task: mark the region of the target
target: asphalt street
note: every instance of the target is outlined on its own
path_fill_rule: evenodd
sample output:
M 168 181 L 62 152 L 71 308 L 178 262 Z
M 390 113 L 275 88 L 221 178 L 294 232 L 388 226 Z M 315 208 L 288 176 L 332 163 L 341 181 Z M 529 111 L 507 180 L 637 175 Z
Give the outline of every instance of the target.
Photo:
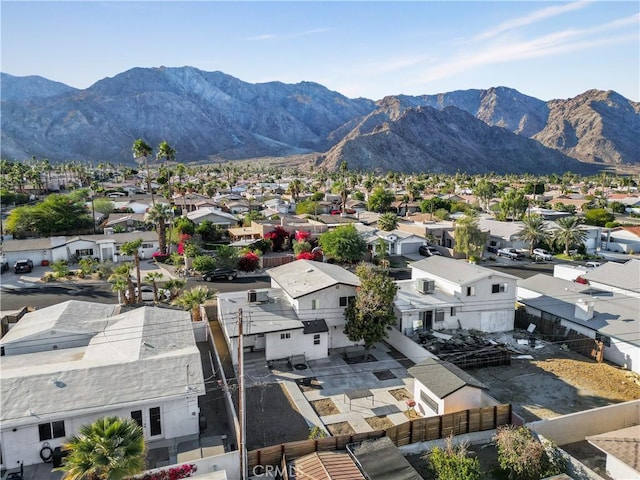
M 2 282 L 3 278 L 0 282 L 0 311 L 6 311 L 19 309 L 25 306 L 38 308 L 42 308 L 69 300 L 79 300 L 110 304 L 117 303 L 117 295 L 111 289 L 111 285 L 107 283 L 89 284 L 56 285 L 46 284 L 33 284 L 22 286 L 6 285 L 10 282 Z M 254 288 L 270 288 L 270 277 L 249 277 L 247 278 L 239 278 L 231 282 L 206 282 L 188 278 L 187 289 L 200 285 L 206 286 L 219 292 L 242 291 Z M 15 275 L 11 272 L 5 272 L 2 276 Z

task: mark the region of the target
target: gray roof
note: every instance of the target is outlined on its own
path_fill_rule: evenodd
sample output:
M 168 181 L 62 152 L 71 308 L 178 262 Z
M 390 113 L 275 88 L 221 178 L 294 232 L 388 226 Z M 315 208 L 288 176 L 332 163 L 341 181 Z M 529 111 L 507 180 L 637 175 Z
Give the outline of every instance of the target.
M 438 288 L 431 294 L 420 293 L 416 288 L 416 280 L 403 280 L 395 282 L 398 287 L 394 304 L 399 311 L 423 310 L 430 307 L 441 307 L 443 308 L 453 306 L 461 305 L 465 304 L 453 295 L 449 295 Z
M 304 329 L 303 333 L 308 334 L 328 332 L 328 327 L 324 319 L 319 319 L 317 320 L 312 320 L 302 321 L 303 325 L 304 325 Z
M 367 478 L 371 480 L 422 480 L 422 478 L 394 444 L 389 437 L 382 437 L 378 439 L 365 441 L 354 447 L 350 448 L 361 467 Z
M 356 286 L 360 286 L 360 281 L 356 275 L 337 265 L 307 260 L 297 260 L 287 264 L 273 268 L 268 271 L 269 276 L 292 298 L 298 298 L 317 291 L 322 290 L 335 285 L 342 284 Z
M 431 275 L 459 285 L 464 285 L 476 282 L 490 276 L 517 280 L 518 277 L 500 272 L 492 269 L 469 263 L 465 260 L 457 260 L 442 256 L 432 256 L 409 264 L 409 267 L 425 272 Z
M 528 279 L 518 281 L 518 301 L 528 306 L 557 316 L 561 318 L 621 341 L 640 346 L 640 339 L 638 335 L 640 331 L 640 300 L 636 297 L 614 292 L 599 291 L 589 286 L 542 274 L 538 274 Z M 575 306 L 578 301 L 595 303 L 593 317 L 589 320 L 582 320 L 575 317 Z M 536 292 L 538 296 L 531 298 L 523 298 L 520 289 Z
M 636 293 L 640 293 L 640 260 L 636 259 L 632 259 L 623 264 L 612 262 L 607 262 L 581 276 L 590 282 L 594 282 L 629 291 Z
M 110 318 L 106 327 L 92 338 L 88 346 L 1 357 L 0 397 L 1 401 L 0 418 L 4 428 L 112 410 L 128 405 L 144 402 L 204 394 L 204 383 L 199 351 L 196 345 L 189 312 L 151 307 L 141 307 Z
M 409 373 L 439 398 L 443 399 L 462 388 L 468 386 L 483 389 L 487 388 L 485 385 L 458 367 L 448 362 L 433 358 L 429 358 L 408 369 Z
M 53 330 L 61 332 L 84 333 L 89 334 L 99 332 L 107 323 L 106 319 L 117 313 L 119 306 L 115 304 L 103 304 L 72 300 L 60 303 L 25 314 L 15 326 L 0 340 L 0 344 L 4 345 L 23 342 L 39 334 Z
M 249 303 L 247 291 L 222 293 L 218 294 L 218 309 L 222 317 L 221 321 L 230 338 L 238 337 L 237 321 L 238 317 L 238 310 L 242 309 L 244 329 L 245 335 L 259 334 L 305 328 L 303 324 L 299 319 L 294 309 L 288 302 L 282 289 L 261 289 L 257 292 L 268 292 L 268 301 L 260 303 Z

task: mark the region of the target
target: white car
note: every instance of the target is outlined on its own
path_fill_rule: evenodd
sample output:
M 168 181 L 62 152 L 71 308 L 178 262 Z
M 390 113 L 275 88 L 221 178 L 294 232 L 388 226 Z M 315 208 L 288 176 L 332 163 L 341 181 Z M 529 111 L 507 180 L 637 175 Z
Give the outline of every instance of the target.
M 537 258 L 539 258 L 546 261 L 549 261 L 553 259 L 553 255 L 545 249 L 537 248 L 533 250 L 533 256 Z
M 148 285 L 144 285 L 141 287 L 142 299 L 143 302 L 150 302 L 154 301 L 153 287 Z M 158 288 L 158 301 L 168 300 L 170 296 L 170 292 L 161 288 Z M 129 292 L 127 289 L 125 292 L 125 297 L 129 300 Z M 136 286 L 135 292 L 136 298 L 138 295 L 138 289 Z

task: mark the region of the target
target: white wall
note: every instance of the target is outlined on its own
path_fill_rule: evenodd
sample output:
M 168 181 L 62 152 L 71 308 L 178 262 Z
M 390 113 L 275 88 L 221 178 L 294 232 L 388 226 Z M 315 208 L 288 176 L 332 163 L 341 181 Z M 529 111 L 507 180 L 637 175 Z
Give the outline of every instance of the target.
M 632 401 L 598 408 L 529 423 L 526 425 L 531 429 L 560 446 L 576 442 L 583 441 L 586 437 L 621 429 L 637 424 L 640 417 L 640 400 Z
M 400 332 L 394 329 L 390 330 L 387 330 L 387 342 L 406 357 L 417 364 L 428 358 L 437 358 L 433 354 L 404 335 Z
M 2 458 L 6 465 L 16 465 L 21 462 L 26 466 L 43 462 L 39 454 L 44 443 L 39 440 L 38 424 L 64 420 L 65 424 L 65 437 L 46 440 L 52 449 L 62 445 L 66 437 L 78 432 L 81 426 L 91 423 L 100 417 L 113 415 L 127 418 L 131 417 L 131 411 L 138 410 L 143 410 L 143 422 L 148 423 L 150 408 L 159 406 L 161 410 L 161 436 L 148 437 L 148 424 L 145 428 L 145 440 L 167 439 L 190 435 L 197 435 L 199 431 L 199 411 L 197 407 L 197 397 L 193 396 L 196 405 L 195 416 L 189 409 L 187 398 L 183 398 L 162 402 L 158 401 L 151 404 L 141 405 L 132 405 L 124 408 L 114 409 L 105 409 L 99 412 L 72 417 L 68 414 L 59 418 L 48 419 L 48 421 L 34 417 L 32 424 L 14 429 L 3 429 L 0 434 L 0 442 L 2 449 Z
M 279 332 L 265 333 L 265 356 L 266 360 L 271 360 L 288 358 L 294 355 L 299 355 L 304 354 L 303 330 L 301 328 L 296 330 L 280 331 Z M 290 338 L 285 339 L 281 339 L 281 334 L 286 334 L 290 334 Z
M 478 408 L 483 406 L 483 398 L 484 400 L 483 390 L 470 386 L 466 386 L 461 389 L 451 394 L 444 399 L 444 411 L 439 414 L 445 414 L 473 408 Z
M 604 358 L 608 361 L 639 374 L 640 374 L 640 347 L 614 338 L 611 338 L 611 347 L 604 346 Z
M 302 349 L 307 360 L 314 360 L 328 357 L 329 336 L 327 331 L 316 334 L 303 334 L 302 345 Z M 314 335 L 319 335 L 320 344 L 314 345 Z

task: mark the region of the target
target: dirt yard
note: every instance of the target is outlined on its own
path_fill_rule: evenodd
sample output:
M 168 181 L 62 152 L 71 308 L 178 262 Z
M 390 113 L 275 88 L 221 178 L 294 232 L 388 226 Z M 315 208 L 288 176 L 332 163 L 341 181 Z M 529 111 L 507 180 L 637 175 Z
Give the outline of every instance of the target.
M 327 398 L 328 399 L 322 399 L 309 402 L 313 408 L 320 417 L 338 414 L 340 412 L 339 410 L 331 399 Z
M 383 430 L 394 426 L 393 422 L 385 416 L 378 416 L 374 417 L 365 418 L 365 420 L 373 430 Z
M 530 352 L 534 360 L 520 359 L 513 359 L 511 366 L 492 367 L 468 371 L 489 387 L 491 395 L 501 402 L 512 404 L 514 412 L 528 422 L 640 398 L 640 376 L 607 363 L 599 363 L 575 353 L 562 350 L 553 346 L 548 346 L 543 349 Z
M 356 433 L 352 426 L 348 422 L 339 422 L 331 424 L 326 425 L 327 429 L 328 429 L 332 436 L 347 435 L 352 435 Z

